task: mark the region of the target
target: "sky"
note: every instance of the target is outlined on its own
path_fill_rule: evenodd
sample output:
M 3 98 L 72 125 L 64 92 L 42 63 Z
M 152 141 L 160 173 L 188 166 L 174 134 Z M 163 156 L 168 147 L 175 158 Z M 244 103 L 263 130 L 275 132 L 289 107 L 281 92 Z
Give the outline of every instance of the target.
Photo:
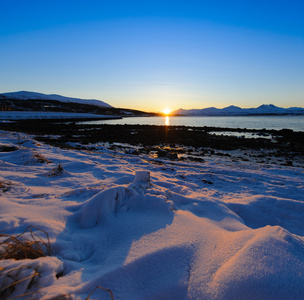
M 0 93 L 19 91 L 23 90 L 81 98 L 102 100 L 115 107 L 129 108 L 156 112 L 168 107 L 173 110 L 181 108 L 185 109 L 213 107 L 221 108 L 232 105 L 248 108 L 270 103 L 281 107 L 304 106 L 304 1 L 258 0 L 253 1 L 215 0 L 188 1 L 155 0 L 151 1 L 95 0 L 84 1 L 72 0 L 11 0 L 0 2 Z

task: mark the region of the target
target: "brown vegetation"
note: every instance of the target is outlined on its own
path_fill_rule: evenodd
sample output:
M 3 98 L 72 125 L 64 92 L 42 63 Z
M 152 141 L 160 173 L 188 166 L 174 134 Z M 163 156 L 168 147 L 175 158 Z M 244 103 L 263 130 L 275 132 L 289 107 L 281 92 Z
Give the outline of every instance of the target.
M 37 227 L 30 225 L 21 234 L 15 235 L 11 235 L 3 233 L 0 234 L 0 238 L 3 240 L 0 243 L 0 260 L 7 259 L 13 259 L 17 260 L 26 259 L 34 259 L 48 255 L 51 255 L 52 251 L 50 245 L 49 237 L 47 232 Z M 35 232 L 33 232 L 33 228 L 45 234 L 46 238 L 46 242 Z M 30 233 L 30 238 L 26 238 L 25 235 L 26 233 Z
M 109 294 L 110 292 L 111 300 L 114 300 L 114 296 L 112 291 L 109 289 L 99 286 L 98 286 L 87 296 L 85 300 L 90 300 L 90 296 L 98 289 L 104 290 L 108 292 Z
M 2 233 L 0 235 L 1 242 L 0 243 L 0 260 L 11 259 L 17 260 L 30 259 L 36 259 L 40 257 L 44 257 L 52 254 L 48 233 L 40 228 L 30 225 L 21 234 L 13 235 Z M 20 267 L 8 269 L 4 268 L 0 268 L 1 273 L 0 280 L 1 278 L 0 299 L 12 299 L 30 296 L 39 292 L 38 280 L 39 272 L 34 268 L 25 264 Z M 25 293 L 16 295 L 17 286 L 22 286 Z M 46 242 L 37 234 L 38 231 L 46 236 Z M 29 234 L 29 238 L 24 236 Z M 36 232 L 32 230 L 36 228 Z

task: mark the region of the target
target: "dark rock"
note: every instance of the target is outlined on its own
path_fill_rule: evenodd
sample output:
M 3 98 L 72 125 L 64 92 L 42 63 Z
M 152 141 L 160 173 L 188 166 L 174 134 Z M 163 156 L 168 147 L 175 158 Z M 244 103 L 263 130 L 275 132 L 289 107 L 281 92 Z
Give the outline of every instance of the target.
M 203 179 L 202 180 L 203 183 L 212 185 L 213 183 L 213 182 Z

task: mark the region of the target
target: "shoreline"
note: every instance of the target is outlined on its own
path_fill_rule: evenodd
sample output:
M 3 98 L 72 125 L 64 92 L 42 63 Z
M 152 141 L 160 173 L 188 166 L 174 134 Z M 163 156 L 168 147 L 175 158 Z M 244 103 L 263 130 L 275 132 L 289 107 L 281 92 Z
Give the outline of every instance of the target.
M 64 122 L 75 121 L 92 121 L 107 120 L 111 120 L 122 119 L 122 117 L 118 115 L 107 115 L 84 113 L 60 112 L 43 111 L 39 111 L 34 113 L 34 115 L 32 111 L 0 111 L 0 122 L 11 121 L 9 122 L 28 121 L 45 121 L 56 122 L 60 121 Z
M 164 116 L 160 117 L 124 118 L 120 120 L 96 121 L 89 121 L 84 124 L 102 124 L 125 125 L 123 124 L 132 125 L 154 125 L 198 127 L 215 127 L 241 129 L 256 129 L 260 130 L 264 129 L 269 130 L 275 130 L 290 129 L 294 131 L 304 131 L 304 116 L 249 116 L 251 117 L 243 116 L 234 116 L 230 117 L 224 116 L 219 116 L 177 117 Z
M 122 153 L 138 155 L 154 154 L 158 157 L 174 160 L 183 160 L 202 161 L 207 157 L 225 158 L 231 160 L 240 160 L 245 162 L 272 163 L 288 166 L 304 167 L 304 133 L 286 129 L 280 130 L 263 130 L 232 128 L 175 126 L 145 125 L 114 125 L 104 124 L 96 125 L 78 124 L 72 121 L 68 122 L 43 120 L 34 120 L 28 121 L 22 120 L 11 123 L 0 123 L 0 130 L 21 132 L 35 136 L 36 140 L 58 147 L 80 150 L 98 151 L 98 144 L 106 143 L 110 149 Z M 222 135 L 223 132 L 231 132 L 239 135 Z

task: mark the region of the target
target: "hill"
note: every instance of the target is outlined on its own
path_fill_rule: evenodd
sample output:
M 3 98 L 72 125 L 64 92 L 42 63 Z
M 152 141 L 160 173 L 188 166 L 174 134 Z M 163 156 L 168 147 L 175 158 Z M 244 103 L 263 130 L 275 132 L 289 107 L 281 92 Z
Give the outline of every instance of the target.
M 27 100 L 53 100 L 63 102 L 70 102 L 74 103 L 85 104 L 94 105 L 102 107 L 113 107 L 110 105 L 100 100 L 92 99 L 84 99 L 67 97 L 55 94 L 50 94 L 50 95 L 34 92 L 22 91 L 18 91 L 20 92 L 14 92 L 4 93 L 0 94 L 1 97 L 1 95 L 6 97 L 10 99 Z
M 151 114 L 136 110 L 121 108 L 116 108 L 102 101 L 93 99 L 89 99 L 71 98 L 53 94 L 49 95 L 33 92 L 22 91 L 20 92 L 4 93 L 0 94 L 0 111 L 13 111 L 42 112 L 74 113 L 81 113 L 102 115 L 125 116 L 146 116 Z

